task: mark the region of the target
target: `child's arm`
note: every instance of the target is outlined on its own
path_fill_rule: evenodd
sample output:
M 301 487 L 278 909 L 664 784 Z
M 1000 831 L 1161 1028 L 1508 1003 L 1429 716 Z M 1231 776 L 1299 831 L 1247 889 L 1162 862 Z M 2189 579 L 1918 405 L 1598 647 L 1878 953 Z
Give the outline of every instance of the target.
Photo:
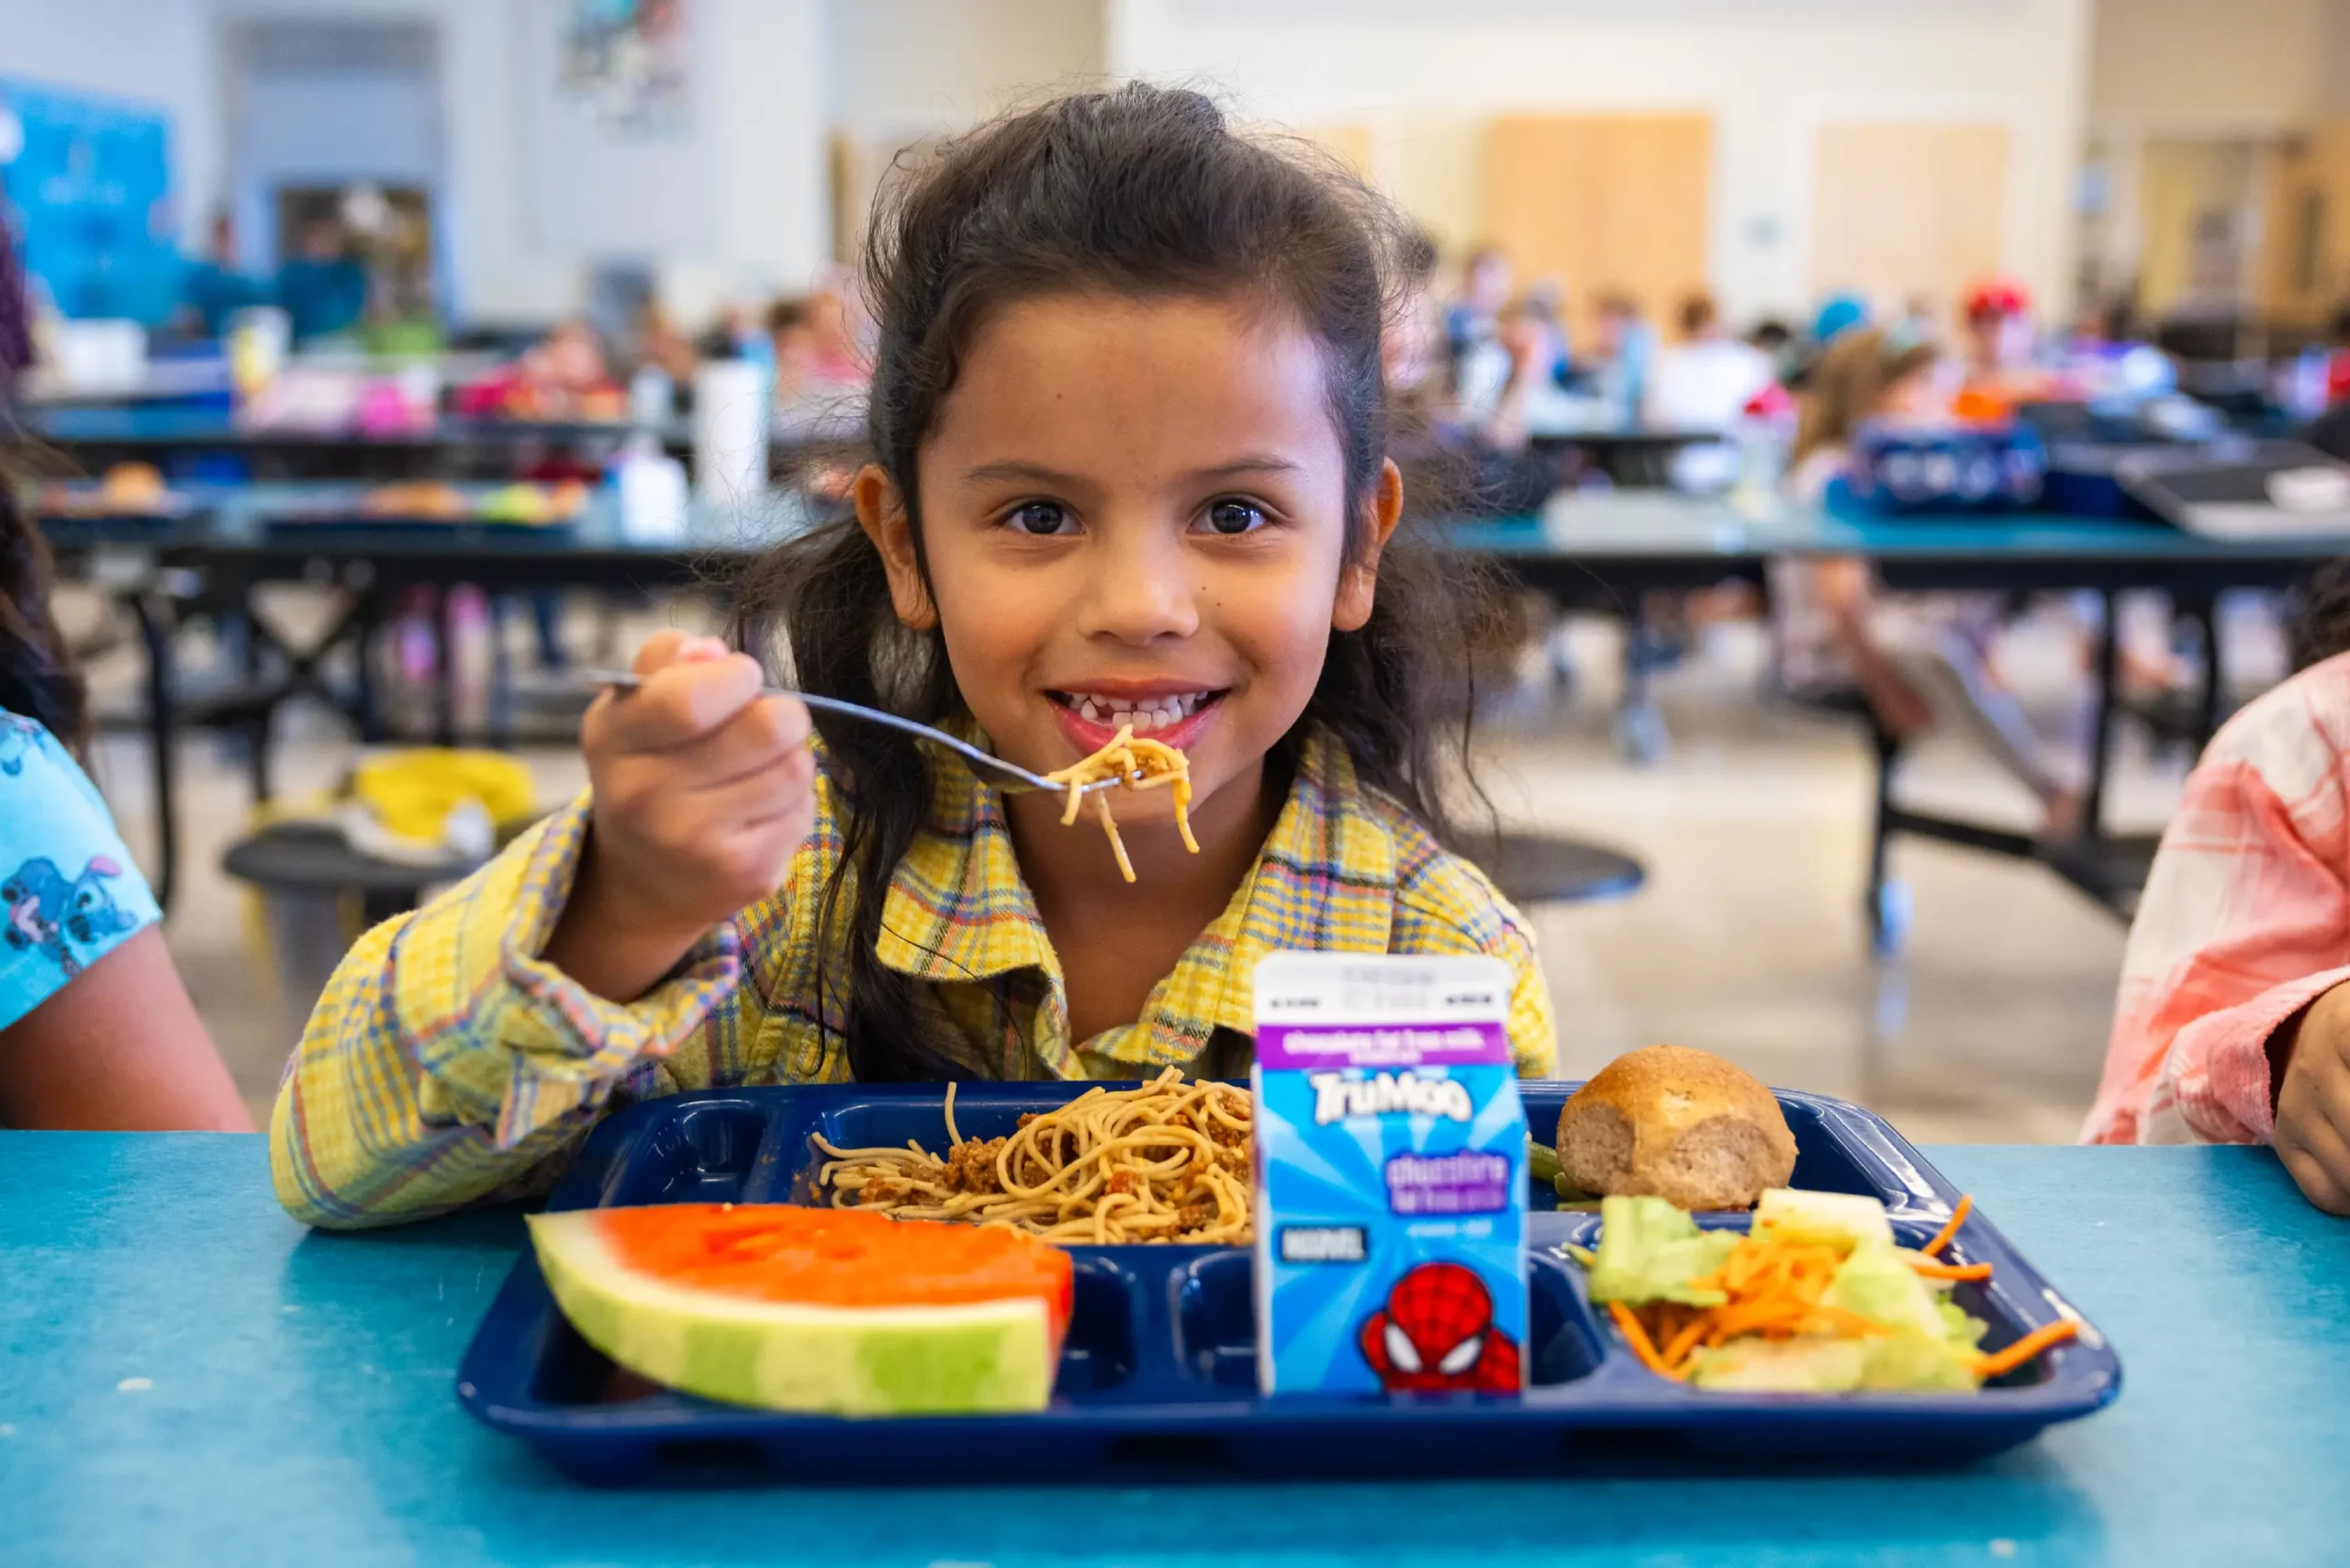
M 2343 757 L 2310 709 L 2311 691 L 2299 680 L 2272 693 L 2229 725 L 2194 772 L 2158 854 L 2131 933 L 2103 1081 L 2084 1137 L 2098 1142 L 2263 1142 L 2275 1136 L 2268 1043 L 2315 999 L 2350 977 L 2350 888 L 2344 888 Z
M 804 708 L 758 698 L 756 665 L 666 633 L 647 644 L 637 668 L 654 678 L 630 698 L 601 698 L 582 729 L 593 794 L 537 827 L 447 895 L 364 936 L 338 968 L 291 1063 L 272 1121 L 272 1153 L 277 1193 L 291 1213 L 313 1225 L 356 1226 L 421 1216 L 522 1187 L 581 1139 L 615 1095 L 664 1093 L 672 1053 L 691 1050 L 711 1082 L 739 1075 L 762 999 L 745 983 L 731 914 L 762 899 L 772 916 L 807 839 L 815 800 Z
M 251 1119 L 175 972 L 160 934 L 161 911 L 118 834 L 98 791 L 72 755 L 39 722 L 0 710 L 0 1126 L 139 1130 L 244 1130 Z
M 159 928 L 150 924 L 122 940 L 18 1020 L 0 1031 L 0 1126 L 127 1131 L 173 1130 L 249 1131 L 252 1121 L 169 958 Z

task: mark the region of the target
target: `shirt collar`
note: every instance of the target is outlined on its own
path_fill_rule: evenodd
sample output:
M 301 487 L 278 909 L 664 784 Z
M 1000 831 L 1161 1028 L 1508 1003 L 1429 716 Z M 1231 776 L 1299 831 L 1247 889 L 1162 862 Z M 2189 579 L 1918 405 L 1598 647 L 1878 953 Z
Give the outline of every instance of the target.
M 1305 740 L 1288 797 L 1253 868 L 1225 907 L 1156 987 L 1137 1025 L 1085 1042 L 1089 1050 L 1141 1065 L 1192 1058 L 1218 1026 L 1254 1035 L 1252 975 L 1258 960 L 1276 950 L 1387 951 L 1393 924 L 1396 856 L 1393 835 L 1369 806 L 1344 745 L 1318 730 Z M 1017 865 L 999 793 L 959 766 L 939 768 L 931 818 L 898 868 L 886 895 L 877 955 L 886 966 L 931 981 L 982 981 L 1024 968 L 1042 971 L 1056 997 L 1061 989 L 1060 968 Z M 1073 1041 L 1039 1038 L 1035 1046 L 1047 1069 L 1073 1076 Z M 1065 1007 L 1047 1006 L 1048 1016 L 1065 1019 Z

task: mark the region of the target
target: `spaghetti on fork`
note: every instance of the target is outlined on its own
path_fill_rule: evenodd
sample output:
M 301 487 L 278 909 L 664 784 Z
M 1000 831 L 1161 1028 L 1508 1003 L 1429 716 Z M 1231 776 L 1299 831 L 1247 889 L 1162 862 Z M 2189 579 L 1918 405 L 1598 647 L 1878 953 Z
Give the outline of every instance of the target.
M 1170 787 L 1177 826 L 1189 853 L 1197 854 L 1200 848 L 1188 823 L 1188 807 L 1192 795 L 1185 753 L 1158 740 L 1134 736 L 1132 724 L 1125 724 L 1101 749 L 1068 767 L 1046 773 L 1043 777 L 1068 789 L 1062 824 L 1074 823 L 1083 805 L 1085 787 L 1112 778 L 1123 788 L 1136 790 Z M 1136 881 L 1134 869 L 1119 834 L 1104 790 L 1094 794 L 1099 816 L 1125 881 Z

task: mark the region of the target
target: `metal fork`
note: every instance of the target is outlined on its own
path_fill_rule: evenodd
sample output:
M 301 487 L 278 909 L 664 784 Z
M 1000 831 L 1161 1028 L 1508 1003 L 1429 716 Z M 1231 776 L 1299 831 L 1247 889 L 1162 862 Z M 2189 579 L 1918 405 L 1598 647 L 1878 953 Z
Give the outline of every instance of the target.
M 810 707 L 884 725 L 951 751 L 1000 790 L 1012 792 L 1036 791 L 1066 794 L 1069 787 L 1001 758 L 939 729 L 883 711 L 834 698 L 770 686 L 761 688 L 761 696 L 792 696 Z M 645 678 L 632 672 L 607 669 L 588 669 L 578 672 L 582 682 L 626 692 L 638 689 Z M 1080 786 L 1080 794 L 1088 794 L 1123 782 L 1114 776 Z

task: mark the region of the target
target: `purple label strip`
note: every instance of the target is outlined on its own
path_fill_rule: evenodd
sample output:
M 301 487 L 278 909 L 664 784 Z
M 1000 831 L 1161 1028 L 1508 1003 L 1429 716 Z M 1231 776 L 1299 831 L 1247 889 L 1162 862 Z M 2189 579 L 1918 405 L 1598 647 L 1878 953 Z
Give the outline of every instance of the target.
M 1259 1065 L 1267 1068 L 1298 1070 L 1503 1064 L 1510 1060 L 1506 1030 L 1500 1022 L 1472 1024 L 1427 1025 L 1261 1025 L 1255 1053 Z

